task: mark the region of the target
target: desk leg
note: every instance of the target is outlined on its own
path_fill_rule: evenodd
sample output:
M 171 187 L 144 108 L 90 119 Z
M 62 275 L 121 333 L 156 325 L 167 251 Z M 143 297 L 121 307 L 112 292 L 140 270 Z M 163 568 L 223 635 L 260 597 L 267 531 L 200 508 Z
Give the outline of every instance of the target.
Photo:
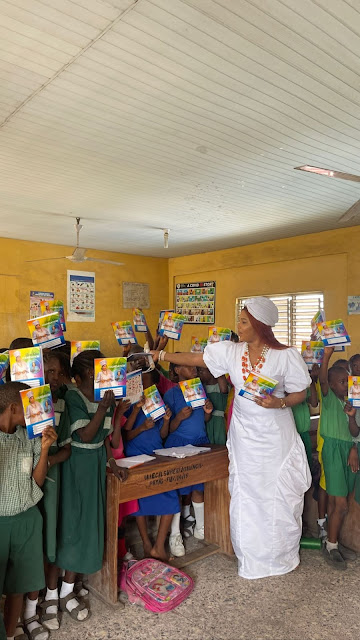
M 228 478 L 225 478 L 205 483 L 204 501 L 205 503 L 205 538 L 207 542 L 217 544 L 225 554 L 233 555 L 233 550 L 230 537 L 230 526 L 229 511 L 230 497 L 228 489 Z
M 107 474 L 107 495 L 106 516 L 104 557 L 102 570 L 89 577 L 89 587 L 92 592 L 104 601 L 111 604 L 115 604 L 118 602 L 117 595 L 117 575 L 118 553 L 118 522 L 120 483 L 118 479 L 112 474 Z

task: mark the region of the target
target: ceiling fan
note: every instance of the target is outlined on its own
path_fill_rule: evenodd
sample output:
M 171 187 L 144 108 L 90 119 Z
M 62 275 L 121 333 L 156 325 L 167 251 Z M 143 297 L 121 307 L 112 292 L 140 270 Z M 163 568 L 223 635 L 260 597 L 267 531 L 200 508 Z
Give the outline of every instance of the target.
M 120 266 L 124 266 L 124 263 L 109 260 L 99 259 L 91 257 L 87 257 L 86 254 L 87 249 L 79 247 L 79 240 L 80 232 L 83 227 L 80 223 L 80 218 L 76 218 L 76 223 L 75 225 L 77 241 L 76 242 L 76 247 L 73 252 L 71 256 L 52 257 L 34 260 L 27 260 L 28 263 L 33 262 L 67 259 L 71 261 L 76 263 L 91 262 L 96 262 L 106 264 L 110 264 Z
M 295 167 L 296 170 L 299 170 L 329 177 L 341 179 L 356 182 L 360 182 L 360 176 L 343 172 L 310 166 L 308 165 L 302 165 L 304 166 Z M 350 220 L 356 216 L 360 214 L 360 200 L 358 200 L 339 218 L 338 222 L 341 223 L 346 222 Z

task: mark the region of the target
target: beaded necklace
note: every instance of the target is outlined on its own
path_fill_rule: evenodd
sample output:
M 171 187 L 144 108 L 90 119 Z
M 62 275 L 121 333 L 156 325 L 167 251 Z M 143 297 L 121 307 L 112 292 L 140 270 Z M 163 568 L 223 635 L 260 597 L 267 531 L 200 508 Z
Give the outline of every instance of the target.
M 244 353 L 242 357 L 242 371 L 244 382 L 246 380 L 251 371 L 259 373 L 263 366 L 265 362 L 266 356 L 269 350 L 269 346 L 265 344 L 263 348 L 260 356 L 254 365 L 255 366 L 251 366 L 250 358 L 249 354 L 248 345 L 247 343 Z

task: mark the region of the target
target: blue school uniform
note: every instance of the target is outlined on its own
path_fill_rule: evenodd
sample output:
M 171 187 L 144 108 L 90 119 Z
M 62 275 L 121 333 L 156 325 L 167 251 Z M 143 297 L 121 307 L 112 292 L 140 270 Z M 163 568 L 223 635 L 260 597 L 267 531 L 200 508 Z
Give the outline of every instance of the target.
M 138 516 L 142 516 L 174 514 L 180 512 L 179 498 L 176 490 L 173 490 L 159 494 L 138 499 L 139 506 L 139 510 L 131 515 Z M 153 455 L 153 451 L 163 447 L 163 442 L 160 433 L 163 424 L 163 420 L 158 420 L 152 429 L 143 432 L 130 441 L 124 442 L 125 452 L 126 456 L 132 456 L 144 454 Z M 138 428 L 147 418 L 142 410 L 137 415 L 133 428 L 134 429 Z
M 198 407 L 192 411 L 190 417 L 182 421 L 177 429 L 167 437 L 165 444 L 165 448 L 184 446 L 188 444 L 197 445 L 205 445 L 210 443 L 207 435 L 205 421 L 205 413 L 203 407 Z M 171 411 L 174 418 L 180 410 L 187 406 L 182 392 L 179 385 L 167 391 L 164 397 L 164 401 Z M 194 490 L 204 491 L 204 484 L 202 483 L 179 489 L 180 495 L 187 495 Z

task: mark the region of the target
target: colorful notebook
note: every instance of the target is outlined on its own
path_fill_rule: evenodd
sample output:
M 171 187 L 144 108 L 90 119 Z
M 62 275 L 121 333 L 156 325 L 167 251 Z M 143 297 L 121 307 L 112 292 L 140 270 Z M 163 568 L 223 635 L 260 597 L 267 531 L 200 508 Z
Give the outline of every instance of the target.
M 43 385 L 30 390 L 26 389 L 19 392 L 21 397 L 24 413 L 25 421 L 29 439 L 32 439 L 41 435 L 45 427 L 51 426 L 55 427 L 55 417 L 51 391 L 49 385 Z
M 0 385 L 5 384 L 6 378 L 6 372 L 9 365 L 9 351 L 4 351 L 6 352 L 0 353 Z
M 166 311 L 163 318 L 159 333 L 168 337 L 175 340 L 179 340 L 180 339 L 184 322 L 184 316 L 170 311 Z
M 322 340 L 325 346 L 347 345 L 348 347 L 351 343 L 350 338 L 343 322 L 340 318 L 336 320 L 325 321 L 317 325 L 321 340 Z
M 144 413 L 145 413 L 146 417 L 151 417 L 155 421 L 159 419 L 164 416 L 165 412 L 165 405 L 163 400 L 156 386 L 154 385 L 144 390 L 144 394 L 145 402 L 142 408 Z
M 314 364 L 318 364 L 320 366 L 322 362 L 324 353 L 324 343 L 321 341 L 302 341 L 301 354 L 309 370 L 311 370 Z
M 41 300 L 53 300 L 55 296 L 53 292 L 38 291 L 32 290 L 30 292 L 30 312 L 29 316 L 31 320 L 42 315 L 41 308 Z
M 117 340 L 119 344 L 123 346 L 129 344 L 136 344 L 137 340 L 135 336 L 133 328 L 130 321 L 120 321 L 111 323 Z
M 360 377 L 354 376 L 348 376 L 348 400 L 353 407 L 360 408 Z
M 209 332 L 208 343 L 210 344 L 232 339 L 231 338 L 231 329 L 222 327 L 211 327 L 209 328 Z
M 13 350 L 9 350 L 10 362 L 10 373 L 11 381 L 16 381 L 25 383 L 32 387 L 37 387 L 45 385 L 44 369 L 43 365 L 42 348 L 33 346 L 35 347 Z
M 41 316 L 35 319 L 29 320 L 27 322 L 34 346 L 40 346 L 43 348 L 53 348 L 58 347 L 65 343 L 65 340 L 61 326 L 60 318 L 58 313 L 53 313 L 47 315 Z
M 127 363 L 126 358 L 118 357 L 113 357 L 111 358 L 99 358 L 94 360 L 94 398 L 96 402 L 101 400 L 107 390 L 112 390 L 116 398 L 123 398 L 126 394 L 126 373 Z
M 45 300 L 40 300 L 41 314 L 43 315 L 53 313 L 59 313 L 60 321 L 63 332 L 66 332 L 66 327 L 64 309 L 64 305 L 62 301 L 58 300 Z
M 96 340 L 91 341 L 71 341 L 71 353 L 70 358 L 72 363 L 75 357 L 84 351 L 92 350 L 96 350 L 100 351 L 100 341 Z
M 207 397 L 205 390 L 201 382 L 200 378 L 195 378 L 184 381 L 180 381 L 179 385 L 183 394 L 186 404 L 194 409 L 200 407 L 204 405 Z
M 161 327 L 164 317 L 165 313 L 171 313 L 171 314 L 175 313 L 175 311 L 174 309 L 170 309 L 168 310 L 161 310 L 159 316 L 158 326 L 157 330 L 160 335 L 163 335 L 163 330 L 162 332 Z
M 190 351 L 193 353 L 199 352 L 203 352 L 207 344 L 207 338 L 203 339 L 203 338 L 200 339 L 194 336 L 192 336 L 191 341 L 191 347 Z
M 133 310 L 133 319 L 134 327 L 136 332 L 147 332 L 147 325 L 145 316 L 141 309 L 135 308 Z
M 277 380 L 264 376 L 255 372 L 251 372 L 247 378 L 244 384 L 244 388 L 240 389 L 239 395 L 250 400 L 254 401 L 256 397 L 264 397 L 265 393 L 271 395 L 278 384 Z

